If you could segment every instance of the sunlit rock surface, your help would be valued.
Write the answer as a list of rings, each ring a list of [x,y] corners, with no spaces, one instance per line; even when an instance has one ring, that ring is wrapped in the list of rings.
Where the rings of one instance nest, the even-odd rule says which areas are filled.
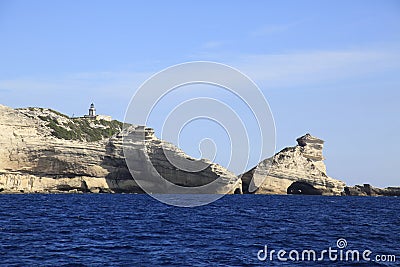
[[[164,176],[170,182],[180,186],[193,187],[206,184],[218,180],[218,185],[213,193],[226,193],[241,192],[241,180],[232,173],[220,166],[204,160],[198,163],[206,166],[202,171],[195,173],[187,173],[170,164],[164,153],[165,149],[180,161],[187,160],[195,160],[176,147],[155,137],[152,129],[141,126],[131,126],[127,132],[121,131],[122,124],[115,121],[111,122],[79,119],[73,119],[52,110],[39,108],[15,109],[0,105],[0,192],[16,192],[35,193],[46,192],[91,192],[95,193],[108,192],[118,192],[139,193],[143,192],[132,177],[125,161],[123,137],[131,131],[141,131],[145,136],[145,142],[133,152],[135,157],[131,161],[134,166],[133,173],[136,179],[150,182],[150,188],[164,186],[159,184],[152,185],[151,175],[155,174],[154,170]],[[148,169],[144,154],[150,159],[153,167]]]
[[[265,160],[261,162],[255,167],[242,175],[243,189],[244,193],[269,194],[296,194],[329,195],[341,195],[346,183],[332,178],[327,175],[322,152],[324,141],[309,134],[307,134],[297,139],[298,145],[294,147],[289,147],[282,150],[271,158]]]

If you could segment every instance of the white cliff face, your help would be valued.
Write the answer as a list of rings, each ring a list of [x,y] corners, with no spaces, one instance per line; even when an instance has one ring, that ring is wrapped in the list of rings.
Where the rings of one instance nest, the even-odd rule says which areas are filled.
[[[294,147],[289,147],[284,149],[269,159],[264,160],[251,170],[242,175],[243,187],[245,192],[260,194],[285,194],[289,193],[300,194],[313,194],[340,195],[343,191],[345,183],[330,177],[326,174],[326,168],[323,162],[324,159],[322,153],[324,141],[307,134],[297,139],[298,145]]]
[[[0,189],[12,192],[42,192],[65,191],[76,189],[84,189],[88,183],[91,187],[106,188],[107,184],[104,180],[92,180],[91,178],[106,176],[107,170],[99,164],[104,156],[104,141],[89,143],[80,141],[64,140],[56,138],[52,135],[52,129],[46,126],[48,122],[41,120],[36,116],[48,116],[56,120],[66,120],[68,119],[46,110],[41,112],[37,109],[30,112],[26,110],[16,110],[0,105]]]
[[[11,192],[142,192],[131,175],[126,165],[123,150],[122,134],[117,134],[109,138],[104,137],[118,129],[119,124],[108,122],[102,122],[87,120],[74,120],[51,110],[34,108],[17,110],[0,105],[0,191]],[[232,173],[216,164],[210,164],[209,168],[199,173],[187,175],[170,165],[162,152],[162,147],[167,147],[178,157],[189,159],[190,157],[174,146],[156,138],[150,128],[146,128],[146,146],[141,149],[146,149],[157,171],[167,173],[169,178],[173,183],[185,186],[196,186],[223,176],[227,184],[232,185],[232,191],[241,187],[241,181]],[[142,167],[140,155],[144,154],[144,151],[137,150],[137,169],[133,170],[135,178],[146,180],[148,173]],[[214,193],[224,193],[221,186],[221,192]]]
[[[135,179],[157,187],[167,186],[167,184],[158,184],[153,180],[154,172],[161,174],[165,179],[174,184],[187,187],[197,187],[218,180],[220,183],[214,193],[230,193],[242,191],[242,180],[244,193],[271,194],[285,194],[289,191],[293,193],[305,193],[339,195],[343,190],[345,184],[328,176],[323,161],[323,141],[308,134],[297,139],[298,145],[284,149],[271,158],[263,161],[239,178],[224,168],[205,160],[199,163],[205,165],[205,169],[197,173],[181,171],[167,160],[166,153],[178,162],[195,160],[173,145],[156,138],[152,129],[141,126],[135,126],[127,133],[123,131],[108,138],[103,136],[119,129],[117,124],[89,121],[76,121],[56,112],[46,109],[14,109],[0,105],[0,191],[11,192],[142,192]],[[135,134],[143,133],[145,137],[144,146],[131,149],[133,157],[130,166],[135,180],[133,179],[125,161],[123,138],[125,134]],[[147,158],[151,161],[153,168],[143,163]],[[55,136],[74,139],[66,140]]]
[[[188,187],[193,189],[192,193],[212,193],[223,194],[228,193],[241,192],[241,179],[221,166],[206,160],[197,161],[172,144],[159,139],[155,137],[153,129],[141,126],[131,126],[112,138],[111,137],[108,150],[114,157],[112,159],[118,158],[126,162],[132,172],[134,177],[141,185],[145,185],[148,192],[155,193],[169,193],[178,194],[183,192],[173,188],[170,183],[182,187]],[[195,166],[200,166],[201,170],[194,172],[188,172],[177,166],[171,163],[171,159],[177,163],[186,162],[193,162]],[[215,182],[219,184],[210,191],[202,191],[202,186]],[[129,138],[129,136],[135,136],[139,138]],[[156,179],[162,176],[162,180]]]

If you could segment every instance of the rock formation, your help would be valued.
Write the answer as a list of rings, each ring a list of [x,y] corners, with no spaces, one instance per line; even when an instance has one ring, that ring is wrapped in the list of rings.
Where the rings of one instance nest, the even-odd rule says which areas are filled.
[[[365,184],[363,185],[356,185],[351,187],[347,187],[347,185],[344,189],[344,195],[349,196],[400,196],[400,187],[392,187],[382,188],[384,189],[374,187],[369,184]]]
[[[128,169],[125,161],[123,149],[123,136],[138,132],[142,133],[145,137],[144,145],[132,151],[138,156],[132,161],[137,167],[134,171],[135,179],[145,180],[151,183],[151,176],[155,172],[146,168],[146,164],[142,164],[143,155],[148,155],[156,170],[167,178],[171,182],[178,185],[190,187],[206,184],[219,178],[219,186],[214,193],[225,193],[228,187],[233,189],[227,193],[241,192],[241,180],[232,173],[220,166],[204,160],[199,163],[208,165],[205,169],[197,173],[187,173],[178,169],[169,163],[163,152],[167,151],[179,160],[195,161],[176,147],[155,137],[152,129],[139,126],[130,126],[127,131],[121,131],[122,124],[116,121],[110,122],[79,118],[73,119],[52,110],[38,108],[14,109],[0,105],[0,191],[9,192],[119,192],[141,193],[141,189],[136,183]]]
[[[324,159],[322,153],[324,141],[308,134],[297,139],[298,145],[294,147],[289,147],[282,150],[271,158],[265,160],[249,171],[241,175],[244,193],[269,194],[300,194],[323,195],[341,195],[344,189],[345,183],[329,177],[326,173],[326,168],[323,162]]]
[[[298,146],[285,148],[272,157],[261,162],[255,167],[238,177],[224,168],[207,160],[195,160],[173,145],[157,138],[151,128],[132,125],[123,130],[121,122],[100,120],[87,118],[71,118],[50,109],[37,108],[15,109],[0,105],[0,192],[6,193],[81,192],[118,192],[139,193],[143,192],[138,183],[143,184],[154,193],[162,192],[166,188],[171,189],[171,184],[191,188],[200,188],[207,184],[216,184],[212,193],[298,194],[319,195],[378,196],[400,196],[400,188],[394,187],[379,189],[366,184],[361,186],[345,187],[344,183],[327,175],[322,152],[324,141],[308,134],[297,139]],[[171,159],[176,162],[202,167],[200,172],[184,171],[172,164]],[[160,182],[156,178],[160,175],[165,178],[166,182]],[[141,136],[137,141],[132,136]],[[196,193],[205,193],[199,189]],[[128,152],[129,160],[125,158]],[[127,162],[132,171],[128,169]]]

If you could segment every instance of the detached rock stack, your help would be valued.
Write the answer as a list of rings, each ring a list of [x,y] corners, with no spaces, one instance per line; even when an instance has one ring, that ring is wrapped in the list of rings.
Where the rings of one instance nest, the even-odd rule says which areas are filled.
[[[22,192],[26,193],[59,192],[118,192],[141,193],[142,191],[130,174],[125,161],[122,140],[125,133],[121,132],[122,123],[115,121],[94,120],[82,118],[74,119],[52,110],[39,108],[15,109],[0,105],[0,191],[11,193]],[[221,177],[222,182],[233,187],[232,192],[241,192],[241,180],[232,173],[219,165],[211,163],[203,171],[188,175],[170,165],[168,160],[162,152],[164,147],[178,159],[195,160],[184,153],[173,145],[156,138],[152,129],[141,126],[132,126],[131,131],[144,131],[146,138],[145,146],[136,150],[138,168],[134,170],[135,177],[146,181],[149,173],[142,167],[140,155],[143,155],[145,150],[159,172],[169,173],[168,177],[172,183],[188,187],[206,183]],[[220,191],[213,193],[227,193]]]
[[[298,194],[321,195],[341,195],[345,186],[344,182],[332,178],[327,175],[322,152],[324,141],[309,134],[307,134],[297,139],[298,146],[290,147],[284,149],[272,157],[261,162],[255,167],[241,176],[242,180],[244,193],[269,194]]]

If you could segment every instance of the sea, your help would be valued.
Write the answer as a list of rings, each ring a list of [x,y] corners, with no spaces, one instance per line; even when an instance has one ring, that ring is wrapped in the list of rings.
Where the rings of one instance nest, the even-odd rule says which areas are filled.
[[[169,206],[143,194],[21,194],[0,195],[0,266],[400,266],[400,197],[349,197],[282,195],[227,195],[209,205],[187,208]]]

